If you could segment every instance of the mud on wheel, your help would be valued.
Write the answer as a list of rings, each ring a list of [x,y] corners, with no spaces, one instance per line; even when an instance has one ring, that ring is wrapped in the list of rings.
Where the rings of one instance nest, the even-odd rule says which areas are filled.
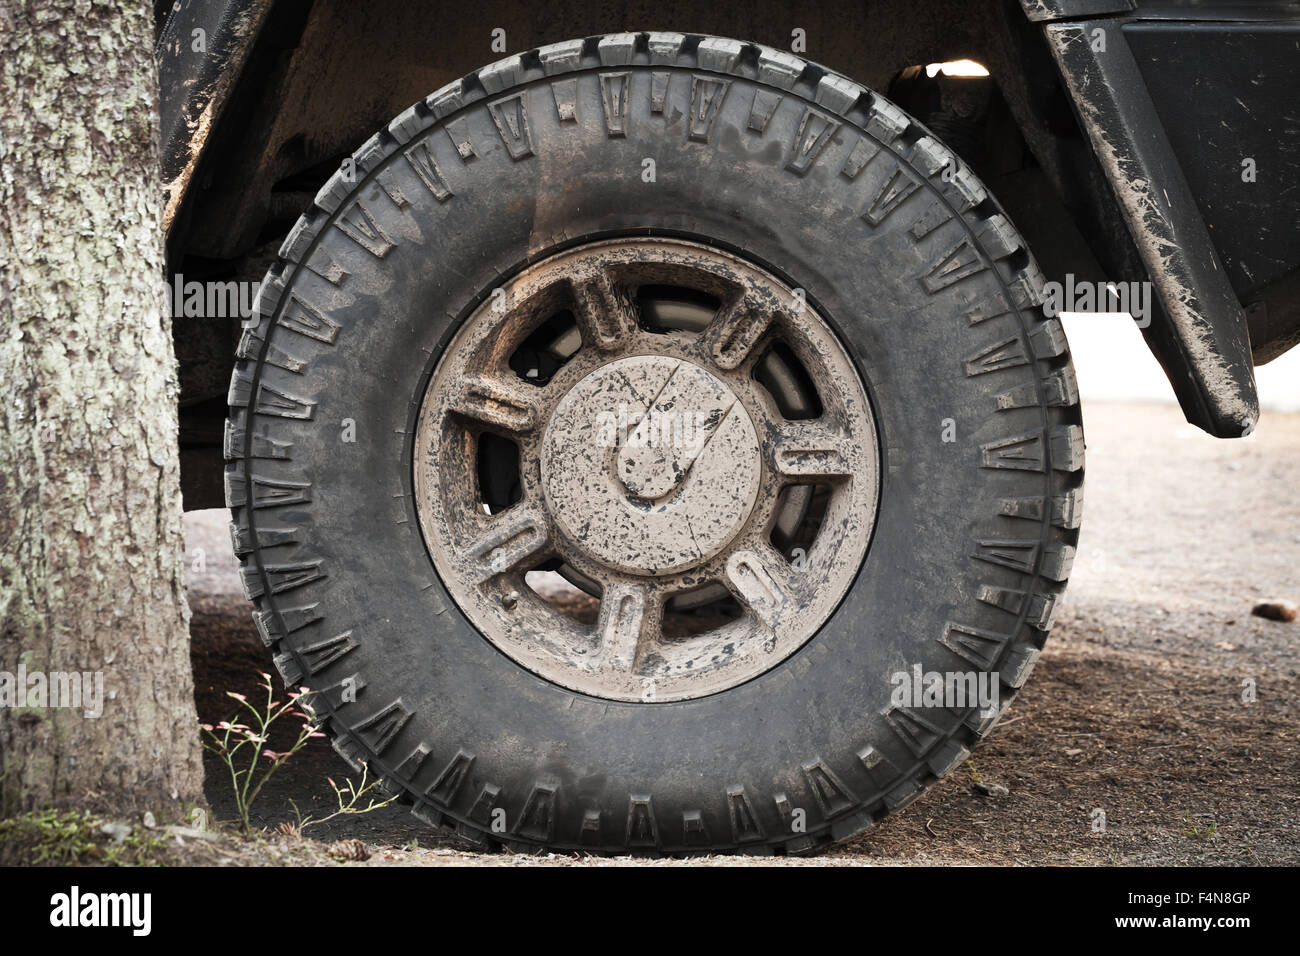
[[[613,852],[803,852],[861,832],[961,763],[1030,674],[1070,567],[1081,505],[1082,439],[1074,381],[1061,326],[1037,310],[1040,275],[994,200],[944,145],[886,100],[842,77],[782,52],[731,40],[643,32],[555,44],[493,64],[419,102],[355,152],[356,176],[335,175],[286,240],[239,347],[226,440],[232,531],[258,626],[287,682],[308,685],[342,755],[368,766],[422,818],[484,844]],[[899,700],[897,674],[992,674],[999,702]]]

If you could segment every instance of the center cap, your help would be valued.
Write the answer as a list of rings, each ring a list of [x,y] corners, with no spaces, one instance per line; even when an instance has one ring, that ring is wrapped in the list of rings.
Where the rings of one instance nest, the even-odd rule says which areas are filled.
[[[728,386],[703,367],[682,359],[660,356],[635,356],[606,364],[580,380],[558,403],[544,436],[541,464],[543,489],[553,515],[571,541],[589,555],[615,568],[636,573],[665,574],[691,567],[718,553],[746,522],[756,499],[761,469],[758,439],[751,418]]]

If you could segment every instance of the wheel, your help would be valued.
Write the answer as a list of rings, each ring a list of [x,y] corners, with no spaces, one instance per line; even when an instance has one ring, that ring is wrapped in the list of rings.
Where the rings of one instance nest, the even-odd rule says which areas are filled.
[[[805,852],[860,832],[957,766],[991,728],[1036,661],[1071,564],[1081,505],[1082,432],[1063,328],[1037,310],[1042,278],[1020,238],[973,175],[923,128],[877,94],[789,54],[731,40],[642,32],[555,44],[495,63],[417,103],[355,152],[355,176],[336,173],[286,240],[238,349],[226,443],[232,533],[258,626],[288,684],[307,686],[342,755],[367,765],[423,819],[484,844],[618,853]]]

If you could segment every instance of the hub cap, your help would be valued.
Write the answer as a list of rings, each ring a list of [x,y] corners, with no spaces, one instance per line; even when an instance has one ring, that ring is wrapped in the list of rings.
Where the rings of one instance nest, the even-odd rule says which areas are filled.
[[[875,514],[878,477],[877,432],[862,382],[832,331],[796,291],[732,254],[686,241],[638,239],[592,243],[539,262],[488,297],[461,327],[439,362],[421,403],[413,460],[417,513],[432,560],[450,595],[488,641],[535,674],[573,690],[619,701],[675,701],[721,691],[766,672],[803,645],[838,605],[861,566]]]
[[[598,560],[624,572],[661,575],[691,567],[718,553],[735,535],[750,515],[759,487],[761,462],[758,438],[751,419],[733,392],[707,370],[685,360],[660,356],[637,356],[607,363],[578,382],[558,404],[544,438],[540,469],[548,507],[566,538]]]

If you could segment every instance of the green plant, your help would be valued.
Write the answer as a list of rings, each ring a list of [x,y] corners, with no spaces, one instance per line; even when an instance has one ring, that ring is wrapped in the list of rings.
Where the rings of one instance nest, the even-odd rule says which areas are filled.
[[[341,816],[367,813],[386,806],[395,800],[397,796],[390,796],[386,799],[376,802],[374,796],[369,797],[365,806],[360,806],[359,801],[381,785],[378,779],[367,782],[368,774],[368,766],[362,763],[362,777],[359,785],[354,785],[350,779],[346,780],[343,786],[339,787],[332,778],[326,778],[336,795],[337,810],[321,818],[304,817],[291,799],[290,801],[296,816],[295,828],[300,833],[311,826],[322,824]]]
[[[54,809],[44,809],[0,821],[0,865],[48,865],[63,866],[95,862],[110,865],[148,865],[163,862],[166,854],[166,839],[161,833],[114,823],[120,834],[113,837],[104,819],[96,815],[79,811],[62,812]]]
[[[1217,822],[1213,821],[1209,822],[1208,826],[1200,826],[1190,815],[1186,815],[1184,819],[1188,829],[1184,831],[1187,836],[1200,840],[1206,840],[1214,836],[1217,832]]]
[[[266,704],[260,709],[249,702],[245,695],[232,692],[226,693],[251,715],[251,725],[224,720],[216,725],[200,724],[204,734],[203,746],[221,758],[230,774],[241,830],[250,831],[250,810],[263,787],[291,756],[303,748],[311,738],[325,736],[313,725],[311,716],[296,708],[311,693],[306,687],[288,693],[285,701],[276,701],[270,674],[259,672],[264,681],[259,686],[266,690]],[[295,740],[289,749],[277,752],[267,748],[269,733],[272,726],[285,717],[300,718],[303,722]]]

